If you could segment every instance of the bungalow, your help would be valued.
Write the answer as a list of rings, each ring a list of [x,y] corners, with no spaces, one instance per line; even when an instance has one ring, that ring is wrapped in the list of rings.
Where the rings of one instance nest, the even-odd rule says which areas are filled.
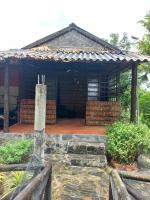
[[[58,119],[66,118],[69,119],[83,119],[86,125],[96,126],[97,125],[105,125],[110,124],[120,118],[121,108],[119,98],[119,85],[120,73],[128,69],[132,69],[131,94],[131,122],[135,122],[136,118],[136,97],[137,75],[137,65],[142,62],[146,62],[150,61],[150,58],[145,57],[131,52],[124,52],[116,47],[84,30],[73,23],[67,27],[59,31],[32,43],[18,50],[0,51],[0,109],[4,111],[4,131],[8,133],[9,123],[9,115],[11,110],[16,110],[17,116],[17,122],[23,124],[33,124],[34,120],[34,109],[35,87],[38,75],[45,75],[47,88],[47,98],[46,121],[47,124],[56,124]],[[10,117],[14,117],[12,113]]]

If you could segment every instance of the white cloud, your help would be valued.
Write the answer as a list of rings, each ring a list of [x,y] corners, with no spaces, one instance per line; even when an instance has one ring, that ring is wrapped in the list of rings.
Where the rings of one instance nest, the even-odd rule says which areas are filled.
[[[63,28],[69,24],[69,23],[74,22],[79,26],[102,38],[107,38],[111,32],[117,32],[121,34],[124,32],[128,32],[129,34],[134,36],[141,37],[145,30],[137,23],[141,19],[142,19],[148,10],[150,10],[150,0],[95,0],[91,1],[83,0],[77,0],[73,1],[69,0],[13,0],[0,0],[1,5],[0,20],[0,49],[20,48],[21,47]]]

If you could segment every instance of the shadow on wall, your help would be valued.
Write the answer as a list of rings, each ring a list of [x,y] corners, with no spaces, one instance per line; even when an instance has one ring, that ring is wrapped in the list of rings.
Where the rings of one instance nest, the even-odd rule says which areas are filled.
[[[9,112],[9,126],[13,125],[13,124],[17,123],[18,119],[17,107],[13,109]],[[2,129],[3,128],[4,120],[4,108],[0,108],[0,128]]]

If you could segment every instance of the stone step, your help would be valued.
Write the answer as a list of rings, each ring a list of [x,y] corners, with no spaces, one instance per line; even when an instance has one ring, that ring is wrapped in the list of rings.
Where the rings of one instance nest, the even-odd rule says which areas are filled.
[[[88,167],[92,167],[105,168],[107,165],[107,160],[105,155],[98,155],[82,154],[47,154],[46,156],[45,154],[46,160],[48,160],[52,163],[61,162],[61,163],[66,165],[67,166],[75,166]]]
[[[46,144],[45,153],[54,154],[54,153],[61,154],[82,154],[99,155],[105,155],[105,145],[104,143],[94,142],[84,142],[64,141],[47,141]]]
[[[92,167],[82,167],[66,166],[61,163],[57,163],[53,168],[52,175],[52,199],[55,200],[55,199],[62,200],[108,200],[109,198],[109,177],[105,169],[98,168]]]
[[[88,134],[84,135],[86,134],[82,135],[84,134],[46,134],[46,140],[48,141],[63,142],[61,141],[72,142],[70,141],[77,142],[95,142],[104,143],[105,145],[107,137],[106,135],[95,135],[91,134],[93,135]]]

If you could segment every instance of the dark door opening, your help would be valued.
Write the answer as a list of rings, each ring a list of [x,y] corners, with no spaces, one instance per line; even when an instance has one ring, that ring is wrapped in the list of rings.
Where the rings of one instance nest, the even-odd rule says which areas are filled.
[[[86,92],[87,88],[86,79],[85,77],[78,74],[77,75],[75,74],[66,73],[66,74],[58,78],[58,86],[57,109],[57,117],[60,118],[85,118],[86,102]]]

